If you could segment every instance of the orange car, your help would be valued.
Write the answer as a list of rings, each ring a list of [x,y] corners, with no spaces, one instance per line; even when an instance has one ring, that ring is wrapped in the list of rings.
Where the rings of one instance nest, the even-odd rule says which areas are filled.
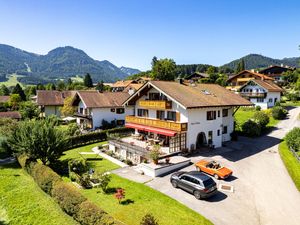
[[[213,176],[217,179],[225,179],[230,176],[232,175],[232,170],[228,169],[229,168],[224,167],[217,162],[212,160],[201,160],[195,164],[197,170],[208,174]]]

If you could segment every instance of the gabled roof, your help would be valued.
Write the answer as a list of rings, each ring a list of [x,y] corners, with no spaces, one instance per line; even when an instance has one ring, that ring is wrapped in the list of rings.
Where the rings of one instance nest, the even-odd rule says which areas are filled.
[[[269,70],[276,69],[281,69],[286,71],[288,70],[292,71],[296,69],[295,67],[286,66],[280,65],[281,66],[277,65],[272,65],[268,67],[259,71],[259,73],[263,74],[267,74]]]
[[[130,84],[136,82],[132,80],[120,80],[122,81],[118,81],[111,85],[113,86],[110,87],[115,88],[120,87],[124,87],[124,88],[128,86]]]
[[[250,106],[254,104],[251,102],[230,91],[225,89],[225,88],[215,84],[197,84],[191,85],[185,84],[181,84],[177,82],[161,81],[151,81],[147,83],[135,93],[127,100],[123,104],[129,104],[132,100],[133,102],[147,92],[152,87],[158,90],[172,100],[178,103],[184,108],[193,108],[210,107],[233,106]]]
[[[247,70],[243,70],[245,71],[242,71],[239,73],[231,77],[226,81],[229,82],[235,78],[236,78],[244,74],[245,73],[249,73],[255,76],[261,78],[259,79],[270,80],[274,80],[274,78],[272,78],[263,74],[262,74],[255,72]]]
[[[283,89],[281,88],[273,82],[269,80],[256,80],[254,79],[249,81],[238,90],[240,90],[244,88],[246,86],[251,82],[255,82],[258,86],[260,86],[269,92],[283,92]]]
[[[208,78],[209,76],[209,74],[197,72],[194,72],[194,73],[184,78],[188,80],[194,78]]]
[[[17,119],[21,119],[21,114],[17,111],[10,111],[6,112],[0,112],[0,118],[8,118]]]
[[[138,83],[138,84],[133,83],[131,84],[130,84],[125,88],[123,92],[128,92],[130,88],[131,89],[137,90],[143,86],[143,84],[142,83]]]
[[[84,103],[87,108],[105,108],[122,107],[122,103],[130,96],[128,93],[124,92],[104,92],[102,93],[98,91],[77,91],[77,92],[72,104],[74,105],[78,105],[79,101],[78,102],[79,99]]]
[[[68,97],[72,97],[75,95],[76,91],[66,91],[44,90],[38,90],[37,93],[37,105],[50,106],[59,106],[64,104],[64,99]]]
[[[10,97],[11,96],[0,96],[0,103],[4,103],[9,101]]]

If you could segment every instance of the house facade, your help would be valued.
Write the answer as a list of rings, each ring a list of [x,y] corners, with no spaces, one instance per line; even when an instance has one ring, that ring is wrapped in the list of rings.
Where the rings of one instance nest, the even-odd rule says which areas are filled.
[[[61,116],[60,108],[64,105],[64,100],[69,97],[73,98],[76,92],[77,91],[65,91],[47,90],[39,90],[37,91],[36,102],[37,104],[41,110],[42,116],[43,116],[55,115],[59,117]]]
[[[94,130],[103,127],[103,120],[109,123],[115,123],[115,125],[120,126],[124,125],[125,121],[125,116],[132,114],[132,109],[128,108],[126,109],[122,104],[129,96],[129,94],[125,92],[104,92],[102,93],[98,91],[77,91],[73,100],[72,105],[77,108],[75,115],[74,115],[77,119],[77,124],[83,129],[89,129]]]
[[[230,77],[227,81],[227,85],[228,84],[226,88],[230,90],[235,91],[239,90],[241,86],[245,85],[249,80],[254,80],[252,79],[261,80],[274,80],[274,78],[268,76],[254,71],[254,70],[245,70],[235,75]]]
[[[222,146],[222,143],[230,140],[230,135],[234,129],[234,121],[233,117],[234,111],[234,107],[241,106],[250,106],[252,103],[236,94],[233,93],[218,85],[212,84],[188,84],[176,82],[156,81],[150,81],[141,88],[134,94],[127,99],[124,104],[125,108],[129,107],[133,108],[133,114],[125,117],[125,126],[135,130],[134,137],[138,137],[138,140],[128,138],[124,138],[123,143],[127,142],[126,147],[122,147],[122,141],[110,141],[110,149],[124,158],[134,159],[135,162],[139,162],[146,156],[148,151],[156,144],[160,145],[163,154],[174,154],[183,151],[191,151],[208,146],[217,148]],[[143,146],[146,151],[142,151]]]
[[[281,88],[271,81],[255,80],[251,80],[246,83],[246,84],[242,86],[239,90],[240,95],[245,98],[252,102],[255,106],[259,106],[263,109],[267,109],[273,107],[277,101],[280,101],[281,94],[283,90]]]
[[[280,82],[284,82],[284,78],[283,80],[284,75],[282,75],[286,72],[291,71],[291,72],[295,70],[297,68],[286,66],[285,67],[282,63],[279,67],[279,65],[272,65],[267,68],[264,69],[259,71],[259,73],[266,75],[270,77],[274,78],[275,82],[280,83]]]

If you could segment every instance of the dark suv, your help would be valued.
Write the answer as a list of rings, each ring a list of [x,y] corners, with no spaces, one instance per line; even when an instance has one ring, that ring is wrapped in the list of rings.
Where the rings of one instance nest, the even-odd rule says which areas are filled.
[[[177,172],[171,175],[170,181],[173,187],[176,188],[178,187],[187,191],[191,193],[195,196],[196,199],[200,199],[207,198],[217,193],[217,189],[215,181],[210,177],[200,172],[196,171],[192,171],[190,172]]]

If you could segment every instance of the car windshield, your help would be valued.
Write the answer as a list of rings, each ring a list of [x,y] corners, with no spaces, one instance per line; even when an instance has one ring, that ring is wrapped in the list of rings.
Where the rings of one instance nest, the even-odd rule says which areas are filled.
[[[203,181],[202,182],[205,188],[206,187],[211,186],[215,184],[214,180],[212,179],[208,179]]]

